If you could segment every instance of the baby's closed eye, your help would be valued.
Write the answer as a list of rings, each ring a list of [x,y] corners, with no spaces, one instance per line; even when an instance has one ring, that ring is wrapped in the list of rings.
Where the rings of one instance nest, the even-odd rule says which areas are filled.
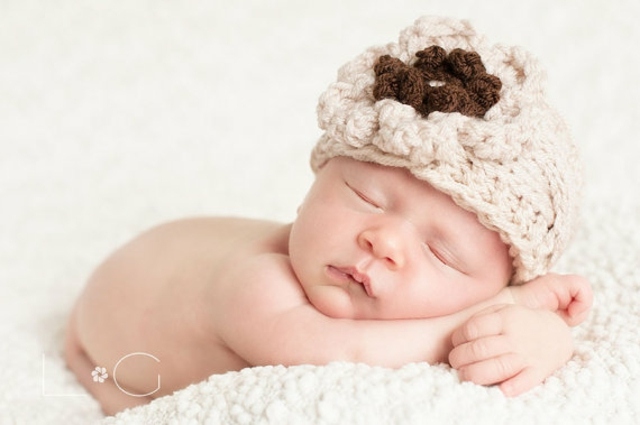
[[[434,258],[443,265],[453,270],[464,274],[463,269],[459,260],[444,244],[436,242],[425,242],[423,245],[425,250],[430,256]]]
[[[382,210],[382,200],[377,199],[373,194],[365,192],[363,189],[357,188],[353,184],[346,183],[347,187],[363,202],[367,204],[376,209]]]

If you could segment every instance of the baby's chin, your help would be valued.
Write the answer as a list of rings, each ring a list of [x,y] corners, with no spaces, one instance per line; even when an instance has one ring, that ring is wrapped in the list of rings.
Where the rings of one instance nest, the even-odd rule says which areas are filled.
[[[364,317],[359,317],[350,297],[349,294],[340,288],[331,286],[318,286],[310,288],[306,294],[311,305],[319,312],[328,317],[336,319],[364,319]]]

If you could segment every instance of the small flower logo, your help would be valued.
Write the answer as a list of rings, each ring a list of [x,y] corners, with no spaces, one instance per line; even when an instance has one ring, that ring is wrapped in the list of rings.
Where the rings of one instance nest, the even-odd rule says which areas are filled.
[[[104,383],[104,381],[108,378],[108,374],[107,373],[106,368],[97,366],[91,373],[94,382]]]

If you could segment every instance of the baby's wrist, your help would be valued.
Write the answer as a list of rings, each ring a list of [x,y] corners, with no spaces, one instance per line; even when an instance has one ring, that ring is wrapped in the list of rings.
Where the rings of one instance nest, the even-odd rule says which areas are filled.
[[[507,286],[500,291],[498,295],[498,299],[497,301],[501,304],[516,304],[518,303],[517,296],[516,292],[513,287],[509,286]]]

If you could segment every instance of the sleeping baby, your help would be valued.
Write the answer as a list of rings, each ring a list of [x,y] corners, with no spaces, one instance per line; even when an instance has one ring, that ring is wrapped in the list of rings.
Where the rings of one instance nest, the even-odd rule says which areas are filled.
[[[464,21],[425,17],[402,32],[397,43],[371,48],[341,68],[337,79],[319,99],[319,123],[324,132],[312,153],[311,164],[316,176],[292,224],[236,218],[191,218],[156,226],[118,249],[95,270],[71,313],[64,347],[67,364],[108,415],[147,402],[217,374],[258,365],[326,364],[333,361],[359,362],[394,368],[410,362],[449,363],[465,381],[498,386],[507,396],[515,396],[537,385],[565,363],[573,353],[570,328],[585,320],[593,298],[587,281],[579,276],[548,273],[571,237],[577,210],[580,177],[576,152],[565,124],[544,99],[540,72],[534,59],[521,49],[490,45]]]

